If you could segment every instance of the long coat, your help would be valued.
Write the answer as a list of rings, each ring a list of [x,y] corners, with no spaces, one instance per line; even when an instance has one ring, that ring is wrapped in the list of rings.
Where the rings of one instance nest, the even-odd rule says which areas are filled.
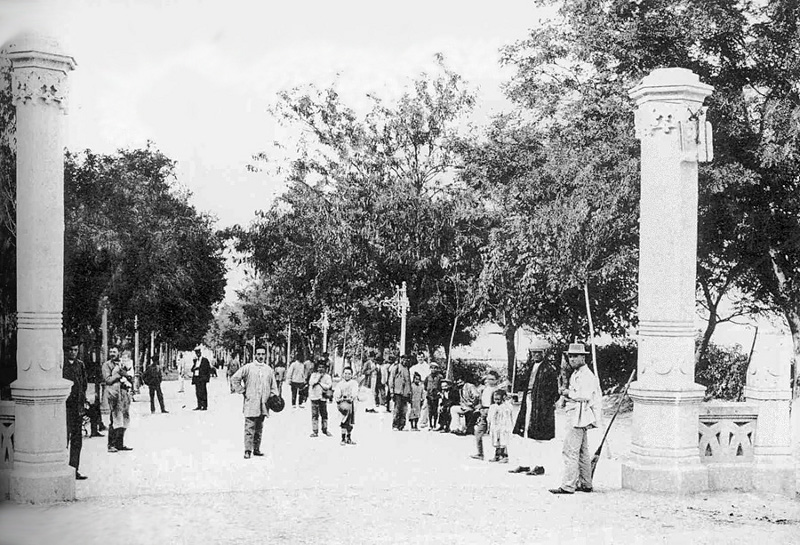
[[[513,433],[519,436],[537,440],[552,440],[555,436],[555,405],[559,397],[557,377],[558,373],[551,363],[545,360],[540,365],[532,387],[532,400],[528,398],[530,388],[526,388],[514,428]],[[528,403],[532,403],[530,421],[527,430],[524,430]],[[526,384],[530,383],[530,376]]]
[[[279,392],[273,371],[266,363],[252,362],[240,368],[231,378],[231,382],[236,391],[244,395],[243,412],[245,417],[257,417],[270,414],[267,405],[267,400],[272,396],[278,396]]]

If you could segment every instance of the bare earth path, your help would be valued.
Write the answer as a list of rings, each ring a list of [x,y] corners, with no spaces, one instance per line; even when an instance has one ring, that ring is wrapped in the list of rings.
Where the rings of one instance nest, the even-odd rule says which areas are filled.
[[[548,473],[542,477],[509,475],[506,467],[468,459],[474,448],[472,439],[430,432],[393,432],[389,415],[358,413],[354,438],[359,445],[341,447],[338,438],[338,414],[331,415],[333,438],[310,438],[310,409],[288,409],[265,422],[265,458],[242,459],[241,396],[230,395],[222,375],[209,385],[210,410],[195,413],[192,386],[180,395],[177,383],[164,383],[169,414],[150,414],[145,389],[133,406],[132,427],[125,438],[135,451],[108,455],[104,439],[85,440],[81,470],[91,478],[77,483],[78,501],[45,507],[4,503],[0,512],[0,545],[106,544],[305,543],[582,543],[770,543],[800,543],[800,500],[745,493],[704,494],[688,497],[646,495],[620,490],[620,461],[627,452],[630,434],[630,417],[618,419],[611,437],[611,457],[602,458],[595,480],[596,493],[554,497],[546,489],[557,486],[560,472],[560,437],[546,446],[541,456]]]

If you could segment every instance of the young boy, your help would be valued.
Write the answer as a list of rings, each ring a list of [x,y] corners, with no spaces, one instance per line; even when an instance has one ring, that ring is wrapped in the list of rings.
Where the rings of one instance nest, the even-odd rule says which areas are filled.
[[[333,435],[328,430],[328,423],[327,400],[324,394],[333,387],[331,375],[327,371],[327,363],[323,360],[318,360],[315,371],[311,375],[309,381],[309,400],[311,401],[312,429],[311,437],[318,437],[320,415],[322,419],[322,433],[327,436]]]
[[[481,460],[485,459],[484,458],[483,437],[487,434],[488,428],[488,424],[487,420],[489,409],[492,405],[494,392],[498,389],[498,383],[499,375],[496,370],[491,370],[484,376],[484,385],[480,390],[480,405],[477,414],[478,418],[474,429],[474,433],[477,451],[478,452],[470,458]]]
[[[353,373],[351,367],[345,367],[343,370],[342,380],[337,384],[334,390],[334,400],[337,404],[338,409],[342,416],[341,428],[342,430],[342,436],[341,445],[353,445],[357,444],[351,438],[351,433],[354,426],[354,421],[355,403],[358,397],[359,387],[358,382],[353,377]]]

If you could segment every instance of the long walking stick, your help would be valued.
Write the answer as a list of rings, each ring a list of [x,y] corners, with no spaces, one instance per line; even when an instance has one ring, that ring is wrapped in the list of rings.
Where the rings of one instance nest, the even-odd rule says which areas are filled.
[[[601,442],[591,460],[591,473],[594,477],[595,470],[600,458],[601,452],[612,425],[620,410],[623,402],[627,394],[630,385],[636,372],[636,368],[634,368],[626,384],[622,394],[619,400],[614,414],[608,425],[602,438]]]

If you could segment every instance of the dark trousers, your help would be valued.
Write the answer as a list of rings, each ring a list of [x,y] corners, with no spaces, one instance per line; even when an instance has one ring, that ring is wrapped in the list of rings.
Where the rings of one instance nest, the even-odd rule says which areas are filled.
[[[155,412],[155,397],[157,394],[159,404],[161,409],[161,412],[165,412],[165,407],[164,402],[163,395],[160,382],[156,385],[148,386],[150,401],[150,406],[151,412]]]
[[[406,426],[407,398],[400,394],[394,394],[394,410],[393,427],[401,430]]]
[[[197,407],[201,409],[208,409],[207,384],[204,380],[195,384],[196,395],[197,401]]]
[[[67,429],[67,443],[69,447],[69,465],[73,467],[77,471],[79,467],[83,436],[82,423],[82,417],[79,411],[68,408],[66,417]]]
[[[322,429],[323,433],[326,433],[328,429],[328,419],[327,402],[324,398],[320,400],[311,400],[312,426],[312,431],[316,434],[319,430],[319,420],[322,419]]]
[[[450,411],[451,404],[446,403],[442,403],[439,413],[439,425],[442,430],[450,431],[450,427],[452,418]]]
[[[428,404],[428,411],[429,425],[432,430],[437,426],[438,418],[438,412],[439,398],[435,396],[427,398]]]
[[[488,423],[487,419],[488,413],[488,408],[482,408],[481,410],[476,412],[477,416],[476,423],[474,427],[474,434],[476,443],[477,455],[484,456],[483,437],[488,433]]]
[[[303,393],[304,383],[291,382],[291,394],[292,406],[296,406],[299,398],[299,404],[304,403]]]
[[[464,416],[465,420],[465,432],[467,435],[471,435],[475,434],[476,424],[478,423],[481,413],[477,410],[467,412]]]
[[[99,403],[96,403],[89,406],[87,413],[90,419],[91,436],[97,436],[99,432],[104,430],[105,427],[102,421],[101,412]]]
[[[110,423],[107,430],[107,447],[114,447],[120,450],[124,445],[124,436],[126,429],[124,428],[114,428],[113,416],[110,415]]]
[[[261,442],[265,415],[254,417],[245,417],[244,435],[245,451],[256,452],[260,452]]]

